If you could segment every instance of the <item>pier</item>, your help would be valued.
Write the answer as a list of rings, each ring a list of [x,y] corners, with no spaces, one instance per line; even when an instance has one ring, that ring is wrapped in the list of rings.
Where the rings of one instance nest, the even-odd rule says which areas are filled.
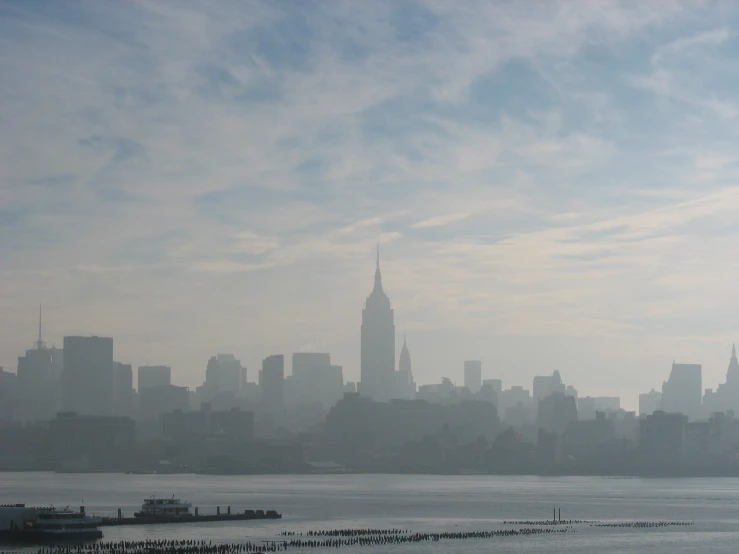
[[[100,526],[144,525],[161,524],[187,524],[205,522],[236,521],[274,519],[281,519],[282,515],[274,510],[245,510],[244,512],[232,513],[229,506],[225,514],[221,512],[219,507],[216,514],[199,514],[197,509],[194,515],[174,516],[138,517],[122,517],[120,509],[118,517],[102,517]]]

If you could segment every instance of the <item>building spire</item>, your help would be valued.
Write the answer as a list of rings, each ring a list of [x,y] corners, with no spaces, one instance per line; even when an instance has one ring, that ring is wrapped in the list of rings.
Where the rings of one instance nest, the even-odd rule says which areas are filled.
[[[44,348],[46,344],[42,340],[42,306],[43,305],[39,304],[39,311],[38,334],[38,341],[35,343],[36,349],[40,350]]]
[[[736,358],[736,352],[735,343],[733,343],[732,348],[732,358]]]
[[[378,291],[382,292],[382,287],[380,267],[379,246],[379,241],[377,244],[376,267],[374,287],[373,292]]]

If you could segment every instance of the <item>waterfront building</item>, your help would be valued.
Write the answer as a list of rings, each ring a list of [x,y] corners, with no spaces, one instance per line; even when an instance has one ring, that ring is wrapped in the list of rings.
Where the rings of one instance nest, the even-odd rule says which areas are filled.
[[[662,467],[679,464],[684,454],[687,422],[688,417],[680,413],[669,413],[660,410],[640,419],[639,444],[639,449],[643,462],[651,466],[658,466]]]

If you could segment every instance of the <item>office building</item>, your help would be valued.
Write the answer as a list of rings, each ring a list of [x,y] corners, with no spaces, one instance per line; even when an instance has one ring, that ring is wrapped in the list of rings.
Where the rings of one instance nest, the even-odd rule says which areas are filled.
[[[125,364],[118,362],[113,362],[113,369],[114,410],[115,415],[131,417],[134,411],[133,373],[131,364]]]
[[[663,383],[662,392],[662,411],[669,413],[682,413],[692,420],[700,418],[702,414],[702,368],[700,364],[681,364],[673,363],[669,379]]]
[[[107,416],[113,413],[113,338],[97,337],[66,336],[64,340],[64,363],[62,375],[62,402],[64,410],[78,413],[82,415],[96,415]]]
[[[398,399],[414,399],[416,394],[416,384],[413,377],[411,357],[407,344],[405,335],[399,360],[398,371],[395,373],[396,381],[392,397]]]
[[[537,421],[537,426],[549,433],[552,433],[560,436],[564,434],[570,424],[578,419],[576,400],[573,396],[565,395],[564,392],[553,392],[552,394],[540,400],[538,404]]]
[[[292,357],[292,377],[290,383],[290,395],[289,404],[294,405],[320,404],[327,410],[343,396],[343,370],[341,366],[331,364],[330,353],[294,353]]]
[[[186,387],[180,387],[172,385],[158,385],[160,386],[146,387],[139,391],[140,415],[141,421],[158,421],[161,414],[178,410],[187,411],[189,408],[189,389]]]
[[[269,356],[263,360],[259,383],[261,390],[263,407],[268,411],[280,411],[284,406],[284,356],[281,354]]]
[[[160,386],[167,386],[171,385],[171,367],[168,366],[158,365],[153,366],[147,365],[138,367],[138,390],[140,391],[145,388]]]
[[[366,301],[362,314],[361,337],[361,379],[358,388],[360,394],[378,401],[385,401],[392,398],[396,382],[395,371],[395,334],[394,313],[389,299],[383,289],[379,261],[379,247],[378,247],[374,285],[373,289]]]
[[[582,397],[577,400],[578,419],[584,421],[596,419],[596,412],[602,412],[606,414],[620,411],[620,398],[616,397],[602,397]]]
[[[468,390],[474,394],[478,393],[482,386],[482,376],[481,361],[475,360],[464,361],[464,385]]]
[[[653,389],[646,393],[639,394],[639,415],[650,415],[654,412],[662,409],[662,393]]]

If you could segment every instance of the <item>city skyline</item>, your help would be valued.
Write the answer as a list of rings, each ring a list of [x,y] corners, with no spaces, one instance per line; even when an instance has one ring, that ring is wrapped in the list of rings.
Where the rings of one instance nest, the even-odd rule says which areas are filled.
[[[353,384],[360,394],[381,401],[415,397],[416,387],[422,385],[438,386],[438,382],[418,383],[414,381],[407,344],[407,331],[403,332],[402,350],[398,357],[399,371],[395,371],[395,359],[386,375],[375,359],[384,359],[383,348],[391,348],[389,354],[395,358],[395,338],[387,345],[376,342],[375,334],[379,331],[380,336],[386,334],[385,325],[394,334],[392,303],[383,289],[380,267],[379,243],[376,252],[376,263],[373,289],[365,304],[362,317],[361,336],[365,334],[365,320],[369,325],[370,338],[366,357],[370,362],[365,372],[360,372],[359,379],[341,378],[342,383]],[[694,368],[697,372],[697,386],[692,394],[697,395],[688,415],[694,418],[699,418],[714,410],[721,411],[735,404],[736,377],[739,366],[736,355],[736,345],[732,342],[731,353],[724,379],[714,385],[702,380],[703,369],[702,364],[672,363],[672,371],[662,382],[661,391],[670,384],[676,368]],[[264,363],[271,359],[280,357],[285,377],[284,353],[272,353],[263,358],[261,368],[254,367],[251,382],[247,378],[247,368],[230,353],[220,353],[210,357],[202,386],[190,383],[178,383],[176,388],[183,386],[194,392],[208,387],[210,367],[216,360],[226,359],[236,363],[238,374],[233,379],[238,386],[226,386],[224,390],[246,390],[247,383],[256,384],[261,388]],[[456,386],[463,386],[475,394],[480,392],[479,386],[486,381],[502,381],[497,375],[484,373],[482,360],[463,360],[461,380],[454,376],[450,381]],[[651,395],[658,386],[638,393],[636,400],[627,397],[598,395],[570,385],[566,389],[562,386],[562,391],[595,401],[602,399],[615,399],[621,408],[642,414],[642,397]],[[54,343],[48,346],[42,335],[42,305],[38,307],[38,336],[31,349],[25,351],[26,356],[17,358],[19,368],[29,355],[51,353],[59,351]],[[138,366],[137,392],[141,390],[142,371],[161,373],[163,377],[156,377],[157,382],[169,386],[171,382],[171,367],[163,365],[150,365],[148,359],[145,364]],[[326,357],[326,368],[330,365],[330,352],[324,353],[304,350],[292,353],[291,376],[295,377],[294,369],[296,356]],[[111,340],[110,351],[111,365],[113,361],[112,337],[101,337],[97,335],[82,337],[65,335],[63,340]],[[550,378],[546,369],[539,372],[548,375],[534,375],[532,383],[533,399],[537,400],[537,381],[543,379],[548,383]],[[409,397],[403,381],[409,378],[414,391]],[[510,382],[503,388],[522,389],[526,384]],[[677,400],[677,405],[666,411],[678,411],[684,400]],[[554,377],[561,385],[559,369],[554,369]],[[127,366],[130,380],[133,363],[129,362]],[[339,375],[343,373],[343,366],[329,366],[338,369]],[[126,362],[115,361],[118,367]],[[449,377],[441,376],[442,382]],[[450,374],[457,375],[455,369]],[[51,365],[45,362],[40,365]],[[369,313],[369,319],[364,318]]]
[[[0,8],[2,125],[0,131],[0,364],[11,371],[35,337],[37,303],[45,304],[45,340],[60,347],[64,335],[114,336],[117,360],[134,365],[171,365],[176,382],[195,386],[209,357],[218,352],[234,353],[254,375],[267,355],[305,351],[330,352],[350,382],[360,380],[360,310],[371,284],[372,251],[378,239],[382,243],[384,285],[393,302],[397,330],[407,329],[417,383],[437,383],[445,375],[462,382],[463,360],[483,360],[483,378],[501,378],[507,387],[556,370],[585,394],[621,396],[625,408],[636,409],[638,394],[662,386],[673,362],[702,364],[705,388],[722,384],[732,343],[738,338],[739,289],[734,285],[737,206],[735,124],[739,111],[732,85],[739,15],[732,5],[714,6],[675,2],[641,5],[619,2],[538,2],[528,9],[518,4],[482,2],[459,6],[430,1],[322,7],[315,4],[138,2],[53,4],[6,3]]]

